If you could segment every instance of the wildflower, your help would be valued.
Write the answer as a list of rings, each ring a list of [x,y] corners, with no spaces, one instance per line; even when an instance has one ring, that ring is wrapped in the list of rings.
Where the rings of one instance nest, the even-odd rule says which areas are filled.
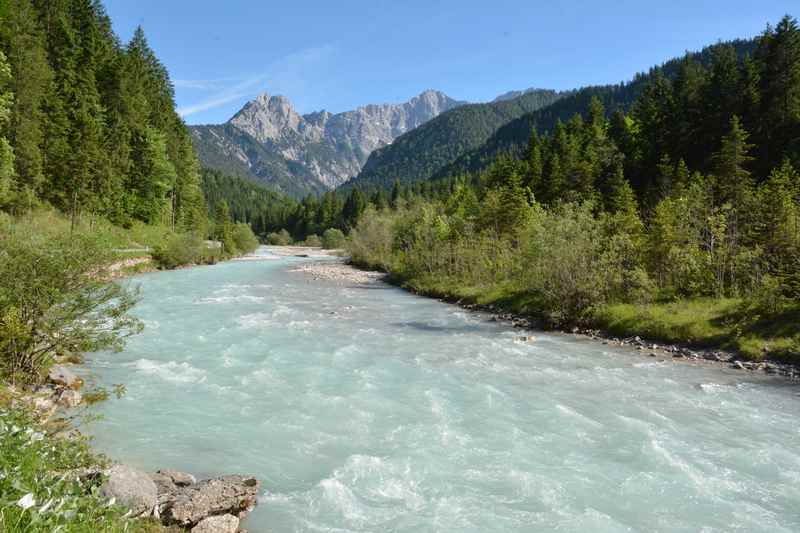
[[[32,493],[28,493],[21,498],[17,501],[17,505],[23,509],[26,510],[35,505],[34,497]]]

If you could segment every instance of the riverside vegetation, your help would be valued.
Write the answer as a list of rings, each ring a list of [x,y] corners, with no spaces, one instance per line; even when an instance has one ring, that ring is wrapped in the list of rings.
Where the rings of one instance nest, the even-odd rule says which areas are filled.
[[[398,283],[420,293],[488,304],[538,318],[544,326],[596,326],[619,336],[643,335],[655,340],[731,348],[753,359],[769,358],[796,361],[800,348],[800,122],[800,31],[795,20],[787,16],[757,39],[753,54],[739,59],[731,45],[713,47],[708,67],[686,55],[672,80],[656,72],[627,114],[618,109],[609,115],[598,98],[592,98],[588,110],[546,132],[533,132],[523,158],[500,156],[484,173],[441,180],[426,187],[423,194],[406,194],[397,182],[389,208],[368,207],[349,237],[353,263],[390,272]]]

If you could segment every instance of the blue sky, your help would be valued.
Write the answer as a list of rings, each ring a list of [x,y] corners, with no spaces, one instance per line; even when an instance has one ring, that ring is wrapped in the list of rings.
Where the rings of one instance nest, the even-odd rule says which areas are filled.
[[[800,17],[798,0],[676,0],[652,2],[631,0],[558,2],[554,0],[446,0],[328,0],[324,1],[196,0],[104,0],[119,36],[127,41],[140,23],[153,47],[171,73],[179,109],[189,124],[223,122],[258,93],[283,94],[290,98],[301,113],[322,109],[338,112],[369,103],[402,102],[428,88],[438,89],[457,99],[485,102],[504,92],[533,86],[560,89],[628,80],[638,71],[718,40],[754,36],[787,13]]]

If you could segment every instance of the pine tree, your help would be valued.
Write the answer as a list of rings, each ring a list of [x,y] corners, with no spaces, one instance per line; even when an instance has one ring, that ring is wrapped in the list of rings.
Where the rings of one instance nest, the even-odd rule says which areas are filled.
[[[526,184],[532,191],[540,191],[542,181],[543,169],[542,147],[539,137],[535,129],[532,132],[528,145],[528,149],[526,159],[527,163]]]
[[[379,210],[386,209],[389,205],[389,201],[387,198],[385,190],[382,187],[374,192],[370,200],[370,202],[374,205],[376,210],[381,211]]]
[[[681,61],[677,75],[673,82],[673,98],[671,102],[671,108],[665,110],[667,117],[663,120],[667,123],[671,123],[666,154],[672,158],[682,158],[690,160],[693,164],[698,165],[706,161],[708,147],[698,142],[705,123],[704,118],[707,112],[706,99],[708,83],[706,69],[690,54],[686,54]]]
[[[400,201],[403,197],[403,193],[401,185],[399,180],[395,180],[393,186],[391,193],[390,201],[390,205],[392,209],[396,209],[399,207]]]
[[[704,139],[718,139],[725,135],[728,131],[731,118],[734,115],[740,116],[742,109],[742,96],[739,91],[741,84],[741,76],[739,62],[734,49],[730,46],[721,46],[714,48],[707,92],[705,96],[706,107],[704,120],[698,122],[704,125],[702,134]],[[701,144],[696,147],[701,157],[713,148]],[[698,161],[698,157],[693,157],[689,161]],[[692,141],[697,144],[697,136]]]
[[[216,239],[222,243],[223,253],[231,255],[235,255],[237,252],[233,236],[233,222],[231,216],[230,209],[227,201],[223,200],[215,207],[214,226],[214,235]]]
[[[38,14],[30,0],[7,0],[0,22],[0,38],[9,52],[7,57],[13,75],[10,88],[15,96],[10,118],[9,141],[14,148],[15,158],[15,169],[19,186],[28,191],[27,196],[33,193],[41,194],[45,183],[45,173],[43,157],[43,150],[45,143],[45,119],[44,108],[53,75],[48,59],[44,33],[38,23]]]
[[[348,230],[354,227],[367,206],[367,202],[363,194],[359,188],[354,188],[346,200],[342,212],[343,223]]]
[[[13,103],[13,94],[9,89],[11,78],[11,70],[4,53],[0,50],[0,208],[4,207],[11,199],[14,178],[15,174],[14,169],[14,154],[10,144],[5,136],[6,129],[10,116]]]
[[[749,154],[753,146],[748,143],[749,134],[742,127],[738,116],[734,115],[730,120],[728,133],[722,137],[719,151],[712,156],[720,203],[729,202],[734,209],[742,209],[746,192],[752,187],[751,173],[746,169],[747,164],[753,159]]]
[[[760,142],[762,169],[768,169],[779,165],[788,148],[792,151],[790,157],[796,159],[800,154],[800,133],[797,128],[800,123],[800,29],[795,19],[786,15],[774,29],[768,28],[761,37],[757,51],[757,58],[762,67],[760,95],[761,111]]]

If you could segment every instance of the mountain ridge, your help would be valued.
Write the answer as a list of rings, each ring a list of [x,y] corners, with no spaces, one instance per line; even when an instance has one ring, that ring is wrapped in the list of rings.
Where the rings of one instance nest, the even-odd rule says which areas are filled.
[[[398,136],[419,126],[443,112],[465,104],[439,91],[427,90],[401,104],[368,104],[349,111],[334,113],[322,110],[304,114],[299,114],[286,96],[263,93],[247,103],[227,123],[216,125],[198,125],[189,127],[199,157],[205,166],[258,181],[293,196],[322,192],[336,187],[358,173],[372,151],[389,144]]]
[[[371,153],[360,173],[341,187],[348,188],[359,186],[372,187],[388,187],[395,179],[405,182],[423,181],[429,179],[435,171],[464,154],[479,147],[499,128],[518,117],[549,105],[572,93],[543,89],[536,89],[519,97],[486,103],[467,104],[445,112],[419,127],[400,136],[394,142]]]

